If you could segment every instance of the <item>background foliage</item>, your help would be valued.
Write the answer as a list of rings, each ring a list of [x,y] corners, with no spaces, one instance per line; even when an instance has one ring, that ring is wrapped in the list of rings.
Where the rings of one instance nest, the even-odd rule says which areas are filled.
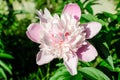
[[[95,5],[100,5],[96,2],[99,0],[87,0],[83,1],[79,0],[65,0],[67,1],[61,0],[39,0],[35,1],[29,0],[0,0],[0,79],[5,80],[120,80],[120,2],[119,0],[115,0],[116,2],[116,12],[115,14],[108,12],[103,12],[96,14],[95,15],[92,6]],[[41,66],[36,65],[35,58],[36,58],[36,54],[39,50],[38,49],[38,44],[32,42],[27,38],[25,33],[28,26],[31,22],[37,22],[35,11],[37,9],[44,9],[46,6],[53,14],[56,13],[61,14],[63,8],[65,4],[69,3],[72,2],[77,3],[80,7],[82,11],[82,16],[80,22],[83,23],[92,21],[96,21],[101,23],[102,25],[102,29],[98,35],[89,41],[95,46],[99,54],[99,55],[94,61],[86,63],[84,62],[79,61],[78,68],[78,75],[74,76],[72,76],[68,73],[66,69],[62,63],[62,60],[54,59],[51,63]],[[20,6],[14,6],[15,4]]]

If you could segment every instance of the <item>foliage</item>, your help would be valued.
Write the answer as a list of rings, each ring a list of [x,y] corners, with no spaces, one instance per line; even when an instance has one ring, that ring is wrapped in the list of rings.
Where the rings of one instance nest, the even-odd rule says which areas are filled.
[[[13,4],[16,0],[2,0],[1,2],[0,0],[0,5],[2,2],[2,5],[0,9],[0,79],[7,80],[7,79],[18,80],[70,80],[120,80],[120,51],[120,4],[119,0],[118,1],[118,3],[116,7],[116,12],[115,14],[107,12],[102,12],[95,15],[93,10],[92,5],[100,5],[96,2],[99,0],[83,0],[85,1],[79,0],[40,0],[36,1],[28,0],[29,1],[35,3],[35,9],[39,9],[47,7],[53,14],[56,13],[60,14],[61,10],[63,9],[64,5],[68,3],[73,2],[77,3],[81,8],[83,14],[82,14],[80,22],[83,23],[94,21],[96,21],[102,24],[102,29],[100,33],[95,37],[88,42],[90,42],[94,45],[97,50],[99,54],[99,56],[93,61],[88,63],[80,61],[79,60],[78,69],[78,74],[74,76],[71,76],[66,69],[62,63],[64,61],[56,59],[51,62],[51,63],[41,66],[37,66],[35,60],[36,56],[35,56],[38,51],[38,44],[36,44],[30,41],[26,36],[25,32],[28,25],[32,22],[37,22],[38,20],[39,19],[34,19],[36,15],[32,15],[30,14],[35,14],[26,10],[22,8],[21,10],[14,10]],[[19,19],[18,15],[19,15],[26,16],[20,19]],[[24,5],[23,4],[21,0],[18,0],[20,4]]]
[[[97,69],[92,67],[85,67],[81,68],[78,70],[78,74],[74,76],[71,76],[65,68],[66,67],[60,67],[56,72],[54,76],[49,79],[52,80],[85,80],[83,79],[88,80],[110,80],[104,73]]]
[[[3,79],[7,80],[7,76],[6,73],[10,73],[8,74],[12,75],[12,70],[11,72],[12,67],[10,63],[8,61],[9,59],[13,59],[13,56],[10,54],[5,52],[3,43],[2,42],[0,38],[0,79],[1,79],[5,78]],[[0,36],[1,36],[1,35],[0,34]]]

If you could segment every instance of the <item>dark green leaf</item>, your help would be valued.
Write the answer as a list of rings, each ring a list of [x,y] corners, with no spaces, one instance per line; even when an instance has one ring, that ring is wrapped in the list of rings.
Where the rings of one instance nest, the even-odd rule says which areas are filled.
[[[92,14],[93,14],[93,10],[91,6],[92,6],[93,3],[92,2],[88,2],[90,3],[86,4],[85,9],[87,9],[88,12]]]
[[[4,46],[1,40],[0,41],[0,48],[3,49],[4,47]]]
[[[84,67],[80,69],[79,72],[88,80],[110,80],[109,77],[108,77],[101,71],[95,68],[91,67]]]
[[[92,14],[93,14],[93,10],[91,6],[87,7],[86,6],[87,11]]]
[[[112,57],[109,52],[108,48],[103,44],[101,42],[100,43],[98,39],[96,42],[95,40],[95,46],[98,52],[102,59],[103,58],[112,68],[113,70],[114,68],[113,61]]]
[[[80,7],[82,11],[83,9],[83,3],[81,1],[77,1],[77,2]]]

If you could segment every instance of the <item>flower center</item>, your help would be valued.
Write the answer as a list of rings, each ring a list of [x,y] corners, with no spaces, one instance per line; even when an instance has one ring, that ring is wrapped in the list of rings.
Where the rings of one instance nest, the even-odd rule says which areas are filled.
[[[70,36],[69,32],[66,32],[65,34],[66,38],[69,34]]]

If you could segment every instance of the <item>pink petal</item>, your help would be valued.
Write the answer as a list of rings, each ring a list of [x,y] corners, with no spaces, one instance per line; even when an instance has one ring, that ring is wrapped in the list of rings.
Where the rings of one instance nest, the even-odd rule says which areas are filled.
[[[67,13],[71,15],[77,20],[79,20],[81,16],[81,12],[80,8],[77,4],[73,4],[71,3],[67,5],[66,5],[63,10],[63,13]]]
[[[86,30],[85,29],[86,33],[86,38],[88,39],[92,38],[101,30],[102,26],[100,23],[96,22],[91,22],[87,24],[83,24],[83,26],[84,26]]]
[[[88,45],[83,45],[82,47],[78,49],[77,54],[79,59],[83,61],[88,62],[94,60],[98,54],[95,48],[89,43],[86,44]]]
[[[38,65],[42,65],[48,63],[54,59],[56,57],[50,54],[45,54],[40,51],[39,51],[36,57],[36,61]]]
[[[64,64],[69,72],[70,72],[71,75],[76,75],[77,73],[77,67],[78,59],[77,55],[75,55],[73,56],[67,60],[64,59]]]
[[[41,27],[40,29],[40,24],[36,23],[33,23],[29,25],[27,29],[26,34],[30,40],[31,39],[34,43],[35,42],[39,43],[40,41],[40,35],[41,37],[40,33]]]

